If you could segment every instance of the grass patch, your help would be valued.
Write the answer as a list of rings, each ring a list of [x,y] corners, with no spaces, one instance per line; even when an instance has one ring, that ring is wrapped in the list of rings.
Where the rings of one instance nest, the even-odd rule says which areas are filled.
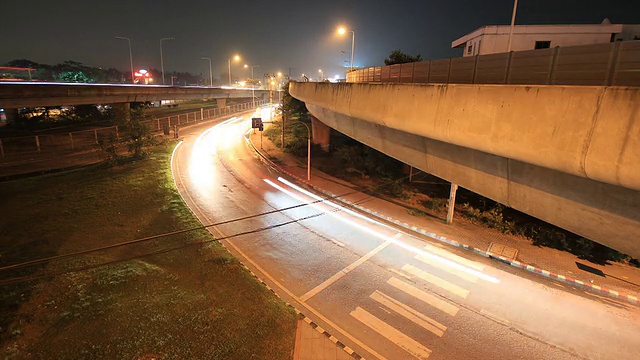
[[[7,359],[28,357],[64,359],[79,358],[153,358],[264,359],[287,359],[291,357],[294,342],[296,318],[292,310],[259,283],[220,244],[212,243],[151,256],[144,254],[194,242],[213,239],[208,232],[202,230],[157,239],[149,242],[61,260],[38,266],[0,272],[0,281],[22,276],[39,276],[95,265],[90,269],[24,282],[0,285],[0,356]],[[0,212],[0,261],[4,265],[111,244],[199,225],[179,196],[171,178],[169,161],[172,147],[154,148],[148,158],[112,168],[100,165],[62,173],[0,183]],[[117,261],[135,256],[141,256],[133,260]]]

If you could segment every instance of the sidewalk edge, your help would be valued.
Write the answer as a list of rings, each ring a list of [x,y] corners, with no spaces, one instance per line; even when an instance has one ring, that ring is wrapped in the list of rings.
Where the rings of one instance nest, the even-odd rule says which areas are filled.
[[[456,241],[397,220],[391,217],[384,215],[348,201],[330,192],[316,186],[281,167],[270,160],[256,148],[250,138],[246,137],[247,141],[256,153],[274,169],[295,179],[297,182],[302,183],[316,191],[331,197],[376,217],[433,239],[480,255],[532,273],[565,283],[577,286],[595,293],[603,294],[616,299],[625,300],[634,305],[640,306],[640,301],[638,297],[620,292],[562,275],[527,264],[515,260],[511,260],[493,253],[465,244],[460,243]]]

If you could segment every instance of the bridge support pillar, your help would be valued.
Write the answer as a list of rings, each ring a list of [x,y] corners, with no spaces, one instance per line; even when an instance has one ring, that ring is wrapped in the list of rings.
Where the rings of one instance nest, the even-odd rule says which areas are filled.
[[[221,109],[226,107],[226,98],[218,98],[216,99],[217,107]]]
[[[456,193],[458,188],[458,184],[451,183],[450,195],[449,199],[447,215],[446,222],[447,224],[451,224],[453,222],[454,212]]]
[[[316,117],[312,116],[311,118],[312,132],[312,140],[314,144],[320,145],[323,151],[328,152],[330,148],[330,142],[331,128],[320,121]]]
[[[4,108],[4,111],[0,113],[0,127],[16,121],[18,117],[18,109],[8,108]]]
[[[128,122],[131,118],[131,110],[130,103],[126,102],[127,103],[118,103],[112,104],[113,107],[116,111],[116,116],[119,117],[123,117]]]

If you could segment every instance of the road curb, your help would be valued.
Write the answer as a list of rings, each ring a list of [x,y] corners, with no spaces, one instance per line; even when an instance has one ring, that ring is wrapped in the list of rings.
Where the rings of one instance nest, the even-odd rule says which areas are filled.
[[[288,306],[294,310],[298,318],[310,325],[318,332],[323,335],[348,354],[354,358],[358,360],[365,360],[365,358],[356,353],[353,349],[344,344],[335,337],[333,336],[323,328],[312,320],[290,303],[280,297],[278,293],[256,274],[250,269],[246,265],[242,264],[245,269],[246,269],[262,284],[279,299],[283,301]]]
[[[350,202],[337,195],[316,186],[281,167],[270,160],[256,148],[248,136],[247,141],[254,150],[263,159],[273,168],[282,173],[294,179],[299,183],[303,183],[310,188],[334,199],[336,199],[352,207],[389,222],[433,239],[480,255],[504,263],[513,267],[525,270],[537,275],[546,277],[555,280],[582,288],[595,293],[602,294],[617,299],[626,301],[634,305],[640,306],[640,302],[638,297],[620,292],[562,275],[527,264],[515,260],[511,260],[499,255],[465,244],[460,243],[456,241],[434,233],[400,221],[393,218]]]

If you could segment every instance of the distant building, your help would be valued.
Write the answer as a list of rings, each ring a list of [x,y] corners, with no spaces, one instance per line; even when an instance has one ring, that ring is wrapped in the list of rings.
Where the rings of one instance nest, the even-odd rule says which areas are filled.
[[[516,25],[513,32],[511,50],[518,51],[548,48],[559,46],[570,46],[596,44],[618,41],[636,40],[640,39],[640,25],[618,24],[611,24],[607,18],[600,24],[552,25]],[[492,25],[482,27],[452,42],[452,48],[462,48],[464,57],[507,52],[510,25]]]

